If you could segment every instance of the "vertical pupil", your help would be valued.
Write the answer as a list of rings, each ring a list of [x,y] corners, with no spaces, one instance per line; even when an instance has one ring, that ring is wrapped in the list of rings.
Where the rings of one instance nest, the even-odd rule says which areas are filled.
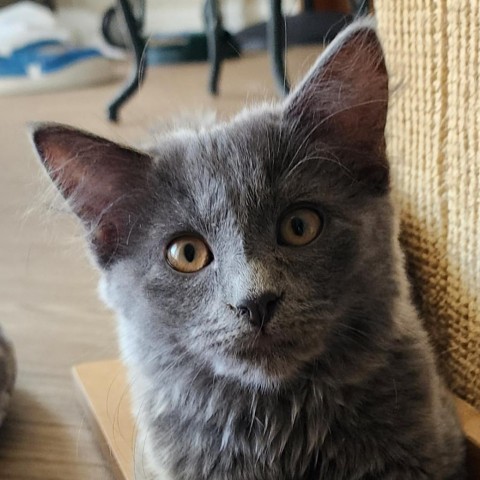
[[[190,263],[195,259],[195,248],[191,243],[187,243],[184,248],[184,255],[186,260]]]
[[[295,217],[291,219],[291,224],[292,230],[296,236],[303,236],[303,235],[305,231],[305,226],[304,221],[297,217]]]

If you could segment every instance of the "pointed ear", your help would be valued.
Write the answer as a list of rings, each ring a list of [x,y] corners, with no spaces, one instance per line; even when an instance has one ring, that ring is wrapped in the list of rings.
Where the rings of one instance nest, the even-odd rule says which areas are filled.
[[[147,155],[85,132],[70,127],[57,124],[36,124],[31,127],[31,137],[42,164],[60,192],[86,228],[88,238],[100,266],[106,267],[115,259],[125,253],[133,230],[141,227],[142,207],[148,195],[153,164],[151,158]]]
[[[287,97],[284,108],[285,118],[290,121],[314,142],[318,140],[344,151],[346,157],[355,157],[357,152],[359,165],[345,165],[363,175],[372,175],[380,188],[382,183],[388,188],[388,165],[385,155],[384,131],[387,117],[388,99],[388,75],[380,42],[376,34],[373,21],[368,19],[355,22],[339,34],[323,53],[297,88]],[[361,178],[368,182],[369,178]]]

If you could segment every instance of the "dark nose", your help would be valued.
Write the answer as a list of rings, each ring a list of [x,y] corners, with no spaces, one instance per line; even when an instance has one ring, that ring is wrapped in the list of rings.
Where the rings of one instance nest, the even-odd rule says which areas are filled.
[[[264,327],[272,318],[281,296],[269,292],[253,298],[248,298],[240,302],[237,306],[237,312],[254,326],[260,328]]]

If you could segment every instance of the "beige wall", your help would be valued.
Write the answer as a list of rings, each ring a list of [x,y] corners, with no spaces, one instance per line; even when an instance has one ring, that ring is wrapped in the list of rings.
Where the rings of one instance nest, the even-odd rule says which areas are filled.
[[[147,17],[146,32],[157,31],[168,32],[186,30],[200,30],[202,25],[202,15],[204,2],[200,0],[146,0],[148,16]],[[221,2],[226,28],[232,31],[237,31],[245,26],[267,18],[269,1],[265,0],[222,0]],[[61,7],[88,8],[101,13],[114,4],[116,0],[56,0],[57,5]],[[285,14],[291,14],[299,10],[300,0],[288,0],[283,2]]]

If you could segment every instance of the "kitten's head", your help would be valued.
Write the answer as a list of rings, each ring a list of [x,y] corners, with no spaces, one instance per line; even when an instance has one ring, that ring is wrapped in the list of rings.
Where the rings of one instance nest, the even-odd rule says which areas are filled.
[[[379,41],[371,27],[363,23],[347,29],[323,54],[297,89],[281,105],[245,111],[228,123],[207,130],[174,132],[149,152],[140,152],[65,126],[44,124],[34,127],[33,142],[48,173],[84,225],[92,253],[103,273],[104,296],[120,314],[124,347],[151,368],[161,356],[164,365],[182,363],[210,369],[214,374],[239,378],[243,383],[266,386],[280,384],[313,361],[336,361],[332,352],[353,352],[359,348],[365,350],[379,337],[387,321],[388,298],[393,295],[388,165],[385,156],[384,130],[387,110],[388,79]]]

